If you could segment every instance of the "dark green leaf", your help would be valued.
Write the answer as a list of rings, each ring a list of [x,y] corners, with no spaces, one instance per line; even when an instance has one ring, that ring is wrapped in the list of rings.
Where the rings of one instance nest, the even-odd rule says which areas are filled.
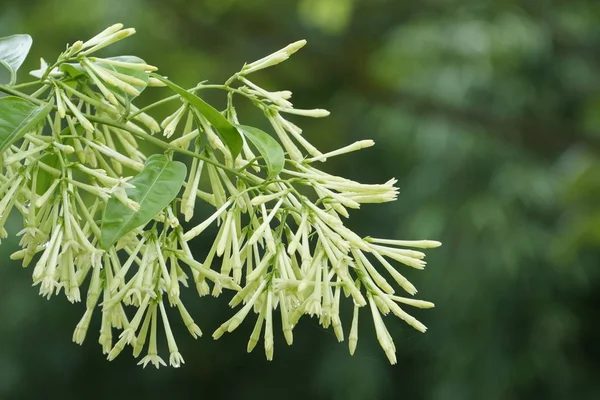
[[[56,178],[52,174],[41,168],[38,171],[36,185],[36,193],[41,196],[46,192]],[[43,156],[40,161],[51,167],[58,169],[60,168],[60,162],[59,158],[57,154],[52,152],[53,153],[48,153]]]
[[[4,152],[9,146],[18,140],[24,135],[35,128],[46,117],[53,107],[53,103],[48,103],[44,105],[37,105],[27,100],[12,96],[8,96],[0,99],[0,153]]]
[[[13,85],[16,81],[17,76],[16,73],[24,61],[32,45],[32,39],[29,35],[23,34],[18,34],[11,36],[0,38],[0,63],[9,70],[11,77],[9,85]]]
[[[216,109],[197,96],[159,75],[152,75],[163,82],[176,93],[185,99],[189,103],[215,127],[219,135],[222,140],[232,153],[234,159],[240,152],[243,144],[241,136],[238,130]]]
[[[269,173],[269,177],[273,177],[279,174],[284,167],[285,159],[284,152],[280,144],[269,134],[257,128],[251,126],[237,125],[238,129],[246,136],[257,149],[263,157],[266,163]]]
[[[132,230],[146,224],[162,210],[178,195],[188,172],[184,163],[169,160],[165,155],[153,155],[148,158],[142,171],[129,181],[135,188],[127,189],[126,193],[129,198],[139,203],[140,208],[137,213],[127,207],[114,197],[109,200],[103,214],[101,225],[101,244],[103,249],[107,249]]]
[[[77,78],[78,77],[85,74],[85,73],[83,69],[79,64],[69,63],[65,63],[60,65],[59,70],[73,78]]]

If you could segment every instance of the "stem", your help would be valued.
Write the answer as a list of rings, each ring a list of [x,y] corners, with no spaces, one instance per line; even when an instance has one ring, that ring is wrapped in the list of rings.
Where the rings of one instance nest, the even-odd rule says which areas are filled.
[[[127,119],[128,121],[145,112],[148,110],[160,105],[164,104],[180,97],[180,96],[176,94],[160,100],[144,107],[140,109],[136,112],[128,116]],[[207,87],[200,83],[195,87],[187,90],[193,93],[195,91]]]
[[[59,80],[52,80],[60,85],[62,89],[66,92],[79,98],[92,105],[98,109],[101,109],[105,111],[114,115],[118,115],[118,111],[111,107],[76,90],[72,88],[63,82]]]
[[[197,158],[213,165],[219,168],[246,179],[245,175],[235,169],[226,166],[216,161],[191,151],[174,146],[167,142],[165,142],[145,132],[132,129],[122,124],[109,119],[107,119],[84,113],[83,115],[90,121],[128,131],[139,138],[145,140],[166,150],[170,150],[188,156]]]
[[[13,85],[12,88],[17,89],[25,88],[28,87],[36,85],[40,85],[43,83],[40,81],[31,81],[33,82],[28,82],[16,85]]]
[[[140,109],[136,112],[128,116],[127,119],[128,121],[143,113],[144,113],[148,110],[171,101],[181,96],[177,95],[174,95],[163,99],[144,107]]]
[[[14,89],[14,88],[7,86],[9,85],[0,84],[0,91],[9,94],[28,100],[35,104],[40,105],[44,105],[48,103],[31,96]]]
[[[71,61],[75,61],[78,59],[74,58],[60,59],[61,56],[62,58],[62,53],[60,57],[59,55],[59,60],[56,61],[52,66],[48,67],[43,75],[40,80],[40,82],[42,82],[46,80],[48,76],[54,69],[59,67],[62,64]]]

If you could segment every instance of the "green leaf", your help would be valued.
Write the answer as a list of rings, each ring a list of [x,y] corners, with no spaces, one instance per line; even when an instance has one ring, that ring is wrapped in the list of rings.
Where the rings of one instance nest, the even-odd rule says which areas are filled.
[[[4,152],[7,148],[41,123],[51,110],[54,104],[50,103],[42,105],[37,105],[27,100],[12,96],[8,96],[0,99],[0,153]]]
[[[10,73],[11,77],[9,85],[12,85],[16,83],[17,75],[17,71],[23,63],[32,45],[32,37],[26,34],[18,34],[11,36],[0,38],[0,64],[7,68]]]
[[[264,158],[269,172],[269,177],[273,177],[279,174],[284,167],[285,157],[283,149],[279,143],[269,134],[257,128],[250,126],[236,125],[240,131],[244,134],[246,138],[250,140]]]
[[[36,185],[36,193],[41,196],[48,190],[52,183],[56,178],[52,174],[41,168],[38,171]],[[49,166],[58,169],[60,168],[60,160],[57,154],[53,152],[43,155],[40,160]]]
[[[197,96],[190,92],[159,75],[154,74],[153,76],[166,84],[169,88],[182,97],[210,122],[216,129],[221,139],[230,150],[234,159],[235,159],[242,149],[243,142],[240,134],[238,130],[216,109]]]
[[[59,70],[73,78],[76,78],[80,76],[85,75],[85,73],[83,69],[79,64],[71,63],[64,63],[59,66]]]
[[[162,210],[178,195],[188,172],[184,163],[169,160],[166,156],[155,154],[148,158],[142,171],[128,182],[136,187],[125,190],[130,199],[139,203],[140,209],[136,212],[127,207],[114,197],[109,200],[104,210],[101,225],[101,247],[106,250],[126,234],[137,228],[146,224]]]

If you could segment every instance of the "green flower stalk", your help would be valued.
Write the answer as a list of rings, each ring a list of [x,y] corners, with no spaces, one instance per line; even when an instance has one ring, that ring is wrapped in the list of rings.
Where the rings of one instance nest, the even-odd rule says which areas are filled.
[[[343,220],[362,204],[395,201],[398,194],[395,178],[381,184],[364,184],[330,174],[317,166],[329,159],[374,146],[373,140],[361,140],[336,150],[323,152],[316,148],[298,126],[287,119],[289,114],[317,118],[329,116],[327,110],[294,108],[289,91],[268,91],[253,83],[247,76],[283,62],[307,43],[300,40],[266,57],[245,65],[223,85],[199,84],[188,91],[156,73],[157,68],[134,56],[100,58],[95,53],[135,33],[117,23],[89,40],[74,42],[50,65],[42,60],[40,69],[31,73],[40,89],[29,95],[10,85],[0,85],[0,91],[11,95],[0,99],[0,235],[6,237],[5,225],[8,214],[14,209],[24,217],[19,250],[10,257],[33,267],[32,276],[41,296],[49,298],[63,293],[71,303],[85,301],[85,311],[73,334],[73,342],[83,344],[92,318],[102,318],[98,340],[103,352],[111,361],[129,347],[142,364],[181,366],[185,362],[176,343],[175,327],[182,324],[195,339],[203,334],[180,297],[183,290],[195,290],[200,297],[232,290],[234,314],[211,334],[215,340],[244,324],[255,324],[247,346],[251,352],[262,339],[267,360],[274,357],[274,329],[281,329],[288,344],[293,344],[293,331],[303,316],[315,317],[325,329],[331,328],[339,341],[347,340],[352,355],[358,343],[358,316],[361,309],[371,313],[378,341],[392,365],[396,362],[395,345],[383,319],[390,312],[423,333],[427,328],[403,309],[407,306],[430,309],[432,303],[396,295],[397,288],[412,296],[418,291],[396,268],[398,264],[423,270],[425,253],[417,250],[440,246],[439,242],[427,240],[411,241],[363,237],[348,228]],[[272,128],[272,133],[239,123],[234,104],[240,98],[248,99],[262,112]],[[167,86],[175,94],[143,108],[135,106],[135,99],[153,86]],[[217,89],[227,94],[227,108],[221,113],[197,95],[207,89]],[[176,110],[159,124],[150,113],[155,107],[168,102],[176,103]],[[190,251],[198,240],[210,240],[213,244],[203,260]],[[5,63],[14,77],[29,47],[21,45],[25,52]],[[343,300],[353,305],[353,320],[346,322],[339,316]],[[214,212],[203,221],[190,224],[197,209],[213,208]],[[140,150],[142,140],[162,149],[151,154]],[[166,340],[169,358],[158,355],[158,340]],[[16,35],[1,40],[21,41],[31,44],[28,35]],[[219,228],[215,238],[205,232],[211,225]]]

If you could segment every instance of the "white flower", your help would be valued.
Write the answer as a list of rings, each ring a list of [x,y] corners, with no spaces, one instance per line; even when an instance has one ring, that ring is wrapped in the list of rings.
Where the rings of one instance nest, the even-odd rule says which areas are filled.
[[[133,84],[142,85],[146,83],[142,81],[138,82],[137,78],[131,83],[126,82],[123,78],[131,81],[131,77],[116,72],[97,65],[84,58],[80,61],[82,65],[90,75],[94,75],[94,74],[111,86],[114,86],[133,96],[137,96],[140,94],[139,90],[134,87]]]
[[[368,296],[369,303],[371,310],[377,338],[381,346],[389,360],[392,365],[397,363],[396,353],[396,349],[392,339],[383,321],[375,303],[372,296]]]
[[[321,118],[329,116],[330,112],[326,110],[322,109],[313,109],[309,110],[290,108],[284,107],[280,107],[279,110],[281,112],[303,116],[315,118]]]
[[[163,134],[165,137],[170,138],[176,130],[177,126],[185,114],[187,108],[187,104],[184,104],[172,114],[167,117],[162,121],[160,125],[164,130]]]
[[[85,339],[92,315],[92,310],[88,309],[87,308],[82,318],[76,327],[73,334],[72,341],[80,345],[82,345]]]
[[[250,87],[250,91],[258,94],[264,97],[273,103],[281,107],[292,108],[293,106],[288,100],[291,96],[291,92],[287,91],[279,92],[269,92],[261,88],[252,82],[245,78],[241,76],[240,80]]]
[[[131,199],[127,197],[126,189],[130,188],[134,188],[135,186],[127,182],[131,177],[125,178],[118,178],[117,183],[110,189],[110,193],[116,198],[123,204],[127,207],[136,212],[140,210],[140,204]]]
[[[180,353],[177,351],[170,353],[169,361],[170,365],[175,368],[179,368],[181,364],[184,364],[184,360]]]
[[[414,241],[386,239],[373,238],[365,238],[366,241],[373,243],[384,244],[396,246],[400,246],[422,248],[435,248],[441,246],[442,243],[438,241],[428,240],[414,240]]]
[[[285,130],[283,125],[280,120],[275,117],[279,114],[275,114],[265,109],[265,114],[269,120],[283,146],[291,159],[299,162],[303,160],[304,156],[302,153],[292,141]]]
[[[326,160],[327,158],[348,153],[359,150],[369,147],[373,146],[375,144],[373,140],[361,140],[337,150],[322,154],[318,156],[306,160],[307,162],[322,161]]]
[[[267,280],[263,280],[258,287],[250,299],[243,308],[239,311],[230,319],[221,325],[213,334],[213,338],[217,339],[225,332],[233,332],[243,321],[256,302],[258,298],[263,292],[267,284]]]
[[[143,63],[121,61],[121,60],[101,58],[89,57],[92,62],[106,64],[124,68],[134,70],[146,72],[152,72],[157,70],[158,68],[154,66]]]
[[[165,308],[162,300],[159,304],[160,310],[167,339],[167,342],[170,354],[170,365],[175,368],[179,368],[184,361],[181,355],[178,350],[173,334],[170,327],[170,324],[167,317]]]
[[[100,144],[84,138],[85,143],[94,149],[107,156],[115,160],[115,161],[136,171],[141,171],[144,166],[142,162],[136,161],[103,144]]]
[[[271,361],[273,358],[274,349],[273,328],[272,312],[273,310],[273,292],[270,287],[267,291],[267,299],[265,307],[266,311],[265,324],[265,332],[264,339],[265,353],[267,360]]]
[[[202,336],[202,332],[198,326],[197,326],[189,313],[185,307],[180,299],[177,299],[176,305],[180,313],[182,319],[185,325],[188,329],[191,335],[195,338]]]
[[[92,46],[94,46],[102,41],[107,37],[117,32],[123,28],[123,24],[119,23],[110,26],[90,39],[81,45],[84,49]]]
[[[40,67],[39,69],[30,71],[29,74],[34,77],[40,80],[47,71],[49,67],[49,64],[42,58],[40,58]],[[48,74],[49,77],[55,78],[59,78],[63,76],[64,75],[63,73],[59,71],[58,67],[54,67]]]
[[[71,101],[63,92],[59,92],[62,97],[62,99],[67,106],[84,129],[89,132],[93,132],[95,130],[94,126],[81,112]]]
[[[199,235],[218,218],[226,211],[231,204],[231,200],[229,200],[224,204],[208,218],[204,221],[184,234],[183,239],[184,241],[188,241],[195,237]]]
[[[143,359],[139,361],[137,365],[142,365],[144,369],[147,365],[149,363],[153,364],[157,369],[162,365],[162,366],[166,366],[166,364],[162,358],[156,354],[152,354],[148,353]]]
[[[124,26],[121,24],[115,24],[86,42],[82,46],[82,48],[90,48],[80,53],[80,54],[85,56],[90,54],[114,43],[128,37],[132,35],[136,32],[135,29],[131,28],[120,30]]]
[[[245,65],[242,69],[241,74],[246,75],[256,71],[276,65],[286,60],[306,44],[306,40],[301,40],[291,44],[280,50],[270,55],[260,59],[252,63]]]

